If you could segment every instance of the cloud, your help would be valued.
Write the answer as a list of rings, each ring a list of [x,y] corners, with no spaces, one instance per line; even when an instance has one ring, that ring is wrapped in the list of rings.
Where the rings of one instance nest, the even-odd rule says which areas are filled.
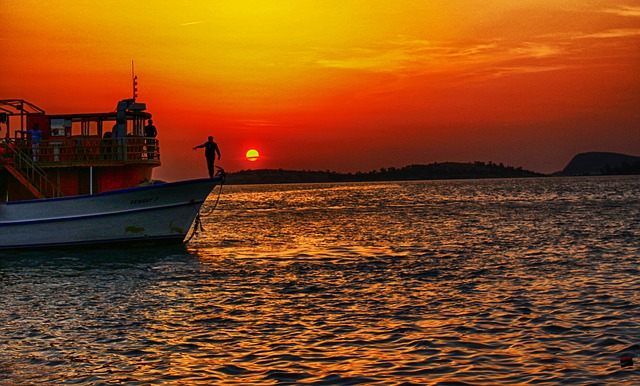
[[[513,48],[509,51],[518,57],[538,58],[543,58],[556,56],[560,56],[564,51],[560,46],[553,45],[546,43],[542,43],[526,42],[521,45]]]
[[[352,47],[339,50],[333,49],[329,50],[323,49],[317,50],[314,62],[321,67],[367,71],[370,72],[404,74],[419,73],[435,69],[454,62],[466,62],[488,57],[496,48],[495,43],[482,43],[459,46],[438,42],[433,42],[425,40],[400,38],[398,40],[383,42],[375,46],[365,48],[361,47]]]
[[[636,28],[629,28],[627,29],[612,29],[596,33],[577,36],[577,38],[597,38],[601,39],[606,38],[624,38],[629,37],[640,36],[640,29]]]
[[[610,8],[602,10],[602,12],[607,13],[613,14],[621,16],[634,17],[640,17],[640,6],[621,6],[617,8]]]
[[[377,73],[389,74],[399,77],[409,77],[432,74],[457,72],[465,81],[478,81],[516,75],[565,70],[575,65],[576,57],[583,55],[594,43],[586,43],[584,39],[614,39],[635,38],[640,36],[640,28],[613,28],[589,33],[577,31],[533,36],[526,41],[511,40],[502,38],[465,42],[442,42],[399,36],[393,40],[380,42],[368,47],[349,47],[341,49],[318,49],[314,51],[315,58],[311,61],[320,67]],[[624,7],[615,9],[621,13],[640,15],[640,7]]]
[[[253,128],[264,128],[281,127],[286,126],[279,122],[271,121],[273,120],[261,119],[246,119],[241,121],[240,122],[241,126]]]
[[[190,26],[195,25],[207,23],[204,21],[191,21],[193,22],[189,22],[181,23],[180,26]]]
[[[546,72],[564,70],[570,67],[564,66],[559,65],[555,66],[545,65],[538,66],[523,66],[503,67],[499,67],[494,70],[492,78],[497,78],[507,76],[521,74],[530,74]]]
[[[394,41],[380,43],[376,48],[354,48],[338,50],[318,50],[315,63],[322,67],[382,73],[390,73],[400,76],[407,76],[446,71],[458,67],[494,65],[510,61],[531,58],[539,59],[562,56],[565,52],[561,44],[529,42],[516,43],[499,40],[457,44],[446,42],[436,42],[417,39],[400,38]],[[526,72],[531,72],[532,65]],[[545,67],[545,72],[550,69]]]
[[[433,48],[429,42],[417,40],[412,41],[394,42],[382,42],[370,47],[352,47],[338,50],[334,49],[330,50],[317,50],[318,57],[314,62],[322,67],[359,70],[384,73],[406,71],[420,63],[424,63],[432,58],[433,54],[429,52]]]

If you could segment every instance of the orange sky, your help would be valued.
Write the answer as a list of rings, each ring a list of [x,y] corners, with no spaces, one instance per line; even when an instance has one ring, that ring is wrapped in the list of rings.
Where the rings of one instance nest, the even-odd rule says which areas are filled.
[[[92,2],[64,0],[53,1],[0,1],[0,98],[24,98],[52,113],[91,112],[115,109],[118,100],[131,97],[131,60],[135,60],[140,101],[146,102],[160,133],[163,166],[156,171],[156,178],[172,180],[207,176],[203,153],[190,150],[213,134],[223,153],[220,165],[229,171],[263,168],[330,170],[352,172],[412,164],[451,161],[491,161],[543,172],[560,171],[576,152],[609,151],[640,155],[640,1],[514,0],[397,0],[211,0],[164,3],[150,0]],[[245,160],[245,152],[255,147],[262,157],[254,163]]]

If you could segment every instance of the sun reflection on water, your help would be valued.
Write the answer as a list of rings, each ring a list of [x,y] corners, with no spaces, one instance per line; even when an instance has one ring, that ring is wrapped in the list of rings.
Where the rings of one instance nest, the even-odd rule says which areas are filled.
[[[215,215],[203,218],[206,231],[182,250],[120,251],[91,256],[79,251],[58,256],[27,255],[0,260],[2,280],[0,374],[8,384],[60,383],[207,384],[465,384],[542,384],[633,383],[637,378],[634,368],[620,368],[618,355],[640,350],[635,338],[640,335],[637,257],[640,253],[640,179],[561,179],[226,187]]]

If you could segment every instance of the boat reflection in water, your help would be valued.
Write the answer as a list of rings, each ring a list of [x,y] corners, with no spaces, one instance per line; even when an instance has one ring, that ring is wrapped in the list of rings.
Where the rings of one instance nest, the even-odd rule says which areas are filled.
[[[223,174],[212,178],[167,183],[152,180],[152,169],[160,165],[160,147],[157,138],[144,136],[145,121],[151,118],[144,104],[130,98],[119,102],[115,112],[70,114],[48,114],[36,105],[20,99],[0,100],[0,123],[6,125],[5,137],[0,140],[0,248],[20,248],[96,244],[119,244],[133,242],[183,242],[199,212],[200,207],[215,186],[223,183]]]
[[[205,230],[184,247],[82,249],[12,253],[0,251],[0,327],[0,385],[76,384],[179,385],[549,385],[639,385],[637,362],[640,331],[638,275],[640,200],[640,177],[607,177],[362,183],[352,184],[230,185],[220,199],[221,212],[201,219]]]

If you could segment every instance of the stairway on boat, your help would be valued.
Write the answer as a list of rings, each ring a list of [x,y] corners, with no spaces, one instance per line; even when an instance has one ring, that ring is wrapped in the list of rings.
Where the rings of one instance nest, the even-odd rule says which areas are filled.
[[[60,197],[63,195],[60,188],[60,185],[53,182],[49,179],[45,171],[33,160],[29,154],[15,146],[12,140],[5,137],[0,140],[0,166],[5,169],[11,174],[38,199],[56,197]]]

